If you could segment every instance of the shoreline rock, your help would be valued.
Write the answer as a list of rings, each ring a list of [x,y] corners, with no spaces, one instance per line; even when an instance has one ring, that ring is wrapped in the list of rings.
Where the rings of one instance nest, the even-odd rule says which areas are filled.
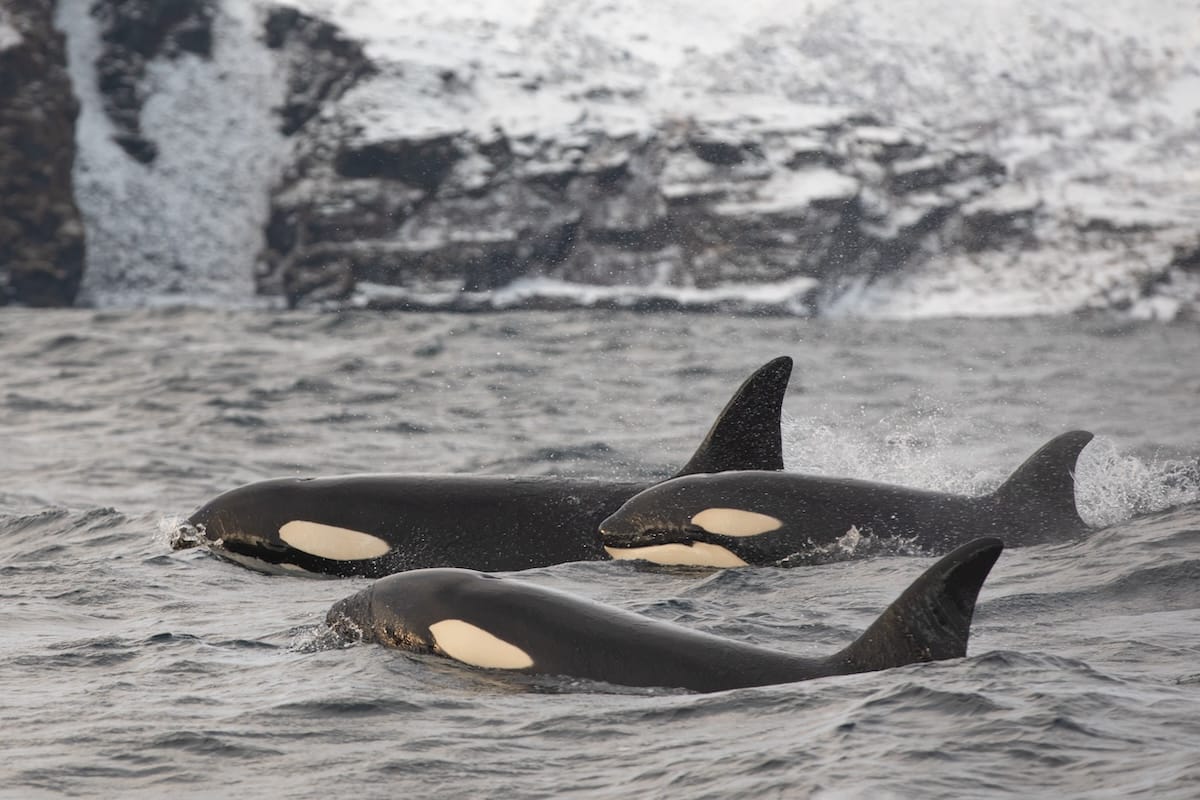
[[[54,4],[48,0],[5,0],[0,7],[0,27],[6,26],[11,35],[0,38],[0,304],[11,303],[40,307],[72,305],[78,291],[85,266],[85,230],[73,196],[72,173],[76,152],[74,124],[79,110],[65,66],[64,36],[53,27]]]

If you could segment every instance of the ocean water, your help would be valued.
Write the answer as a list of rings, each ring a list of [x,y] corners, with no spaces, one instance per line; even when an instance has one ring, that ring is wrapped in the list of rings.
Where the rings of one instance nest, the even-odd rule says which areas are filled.
[[[688,797],[952,798],[1029,796],[1195,798],[1200,789],[1200,332],[1195,323],[1141,324],[1101,317],[903,323],[602,312],[377,315],[264,312],[5,310],[0,316],[4,385],[0,397],[0,730],[0,796],[9,797]],[[1095,531],[1085,538],[1005,551],[982,592],[968,658],[874,673],[704,695],[498,673],[368,645],[341,646],[322,627],[327,607],[367,583],[259,575],[195,550],[171,551],[169,536],[177,521],[214,494],[250,480],[283,475],[376,471],[586,474],[650,479],[684,462],[736,385],[761,362],[785,353],[797,360],[784,423],[788,467],[968,493],[989,489],[1053,434],[1081,426],[1097,433],[1078,465],[1078,502]],[[908,553],[788,569],[666,570],[625,563],[566,564],[522,574],[524,578],[710,632],[801,653],[826,654],[853,638],[932,560],[930,554]]]

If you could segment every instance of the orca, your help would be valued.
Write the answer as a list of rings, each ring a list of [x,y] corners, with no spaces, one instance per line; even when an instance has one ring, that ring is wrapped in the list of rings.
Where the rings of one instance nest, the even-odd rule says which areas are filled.
[[[335,576],[381,577],[398,571],[434,567],[458,567],[488,571],[512,571],[572,561],[609,559],[598,536],[598,524],[649,483],[643,482],[537,476],[368,474],[263,480],[230,490],[197,509],[177,531],[172,545],[177,549],[204,544],[218,556],[264,572]],[[679,475],[730,469],[778,470],[783,468],[780,415],[793,360],[780,356],[756,370],[735,393]]]
[[[345,639],[372,642],[407,650],[439,654],[476,667],[565,676],[636,687],[673,687],[709,692],[881,670],[916,663],[965,657],[977,594],[1004,546],[998,538],[981,538],[963,545],[936,563],[907,588],[857,640],[828,658],[809,658],[693,630],[522,581],[459,569],[427,569],[392,575],[335,604],[326,615],[327,626]]]
[[[599,526],[606,551],[616,559],[641,559],[658,563],[722,567],[808,563],[828,557],[836,544],[849,542],[845,537],[869,536],[877,541],[895,538],[936,555],[982,534],[999,536],[1012,545],[1026,545],[1079,534],[1088,529],[1076,509],[1073,472],[1078,455],[1094,436],[1087,431],[1073,431],[1058,436],[1038,450],[994,492],[975,498],[851,479],[806,475],[786,472],[730,471],[715,475],[684,476],[658,484],[633,497]]]

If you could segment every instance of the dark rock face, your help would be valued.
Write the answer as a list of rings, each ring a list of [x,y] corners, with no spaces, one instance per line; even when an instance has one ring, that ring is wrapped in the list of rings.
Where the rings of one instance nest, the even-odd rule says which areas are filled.
[[[330,23],[282,6],[267,13],[263,41],[282,53],[290,75],[280,130],[293,137],[292,159],[272,195],[270,217],[256,278],[259,293],[285,297],[289,304],[362,302],[360,286],[399,288],[401,294],[367,300],[373,306],[475,308],[491,303],[487,293],[521,278],[541,277],[600,287],[669,286],[706,290],[732,283],[808,285],[812,307],[818,285],[832,291],[847,280],[897,271],[945,248],[1019,246],[1022,225],[984,207],[965,212],[1006,178],[998,161],[964,146],[934,142],[919,132],[889,128],[867,115],[819,110],[814,113],[753,114],[664,120],[649,127],[610,129],[594,121],[574,123],[565,130],[513,134],[497,126],[484,132],[432,126],[418,114],[411,133],[364,126],[360,112],[346,112],[338,99],[367,78],[385,106],[414,92],[443,98],[447,106],[471,100],[471,75],[439,74],[414,89],[404,68],[391,64],[385,74]],[[533,298],[524,305],[554,304]]]
[[[98,0],[91,6],[91,13],[99,21],[104,48],[96,63],[98,84],[104,99],[104,110],[120,132],[113,139],[132,157],[143,164],[153,162],[159,153],[156,144],[142,134],[140,116],[146,97],[144,81],[147,64],[158,57],[176,58],[184,52],[207,58],[211,55],[213,40],[212,24],[215,11],[215,0]]]
[[[72,193],[71,175],[75,156],[74,123],[78,110],[66,69],[63,35],[53,28],[53,3],[49,0],[2,0],[0,22],[6,19],[21,39],[7,47],[0,41],[0,303],[14,302],[32,306],[65,306],[73,303],[83,274],[85,246],[84,229]]]
[[[326,126],[298,148],[298,157],[275,196],[259,291],[284,294],[291,304],[347,300],[360,281],[410,290],[402,300],[374,300],[373,306],[421,305],[411,294],[440,293],[436,305],[465,308],[488,301],[471,295],[504,286],[518,278],[539,276],[599,286],[663,284],[706,289],[728,283],[779,283],[805,276],[826,284],[901,269],[930,248],[994,246],[1010,236],[977,212],[975,227],[962,223],[963,208],[1004,180],[1003,166],[983,154],[930,143],[917,133],[881,127],[874,119],[850,114],[820,118],[808,127],[743,120],[688,120],[633,134],[581,129],[566,136],[511,138],[500,129],[483,136],[457,131],[370,140]]]
[[[293,135],[327,103],[340,98],[345,91],[360,79],[374,72],[374,67],[367,59],[358,44],[344,37],[335,26],[289,7],[275,7],[268,11],[264,29],[264,41],[269,49],[286,51],[288,72],[287,98],[279,113],[282,118],[281,133]]]

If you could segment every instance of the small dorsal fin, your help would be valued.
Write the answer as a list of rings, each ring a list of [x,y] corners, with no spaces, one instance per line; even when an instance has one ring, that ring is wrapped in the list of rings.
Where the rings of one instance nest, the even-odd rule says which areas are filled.
[[[993,494],[1003,507],[1012,508],[1019,505],[1021,514],[1038,526],[1069,526],[1080,529],[1087,527],[1079,516],[1075,500],[1074,472],[1079,454],[1093,438],[1093,434],[1087,431],[1078,430],[1059,435],[1043,446],[1025,461]]]
[[[703,441],[689,461],[675,476],[736,470],[783,470],[783,462],[780,423],[782,404],[792,369],[792,358],[784,356],[770,361],[751,374],[739,388],[719,415]]]
[[[831,659],[837,666],[852,672],[881,670],[914,663],[965,657],[978,592],[1003,549],[1003,542],[996,538],[980,538],[959,547],[932,566],[907,588],[856,641]]]

